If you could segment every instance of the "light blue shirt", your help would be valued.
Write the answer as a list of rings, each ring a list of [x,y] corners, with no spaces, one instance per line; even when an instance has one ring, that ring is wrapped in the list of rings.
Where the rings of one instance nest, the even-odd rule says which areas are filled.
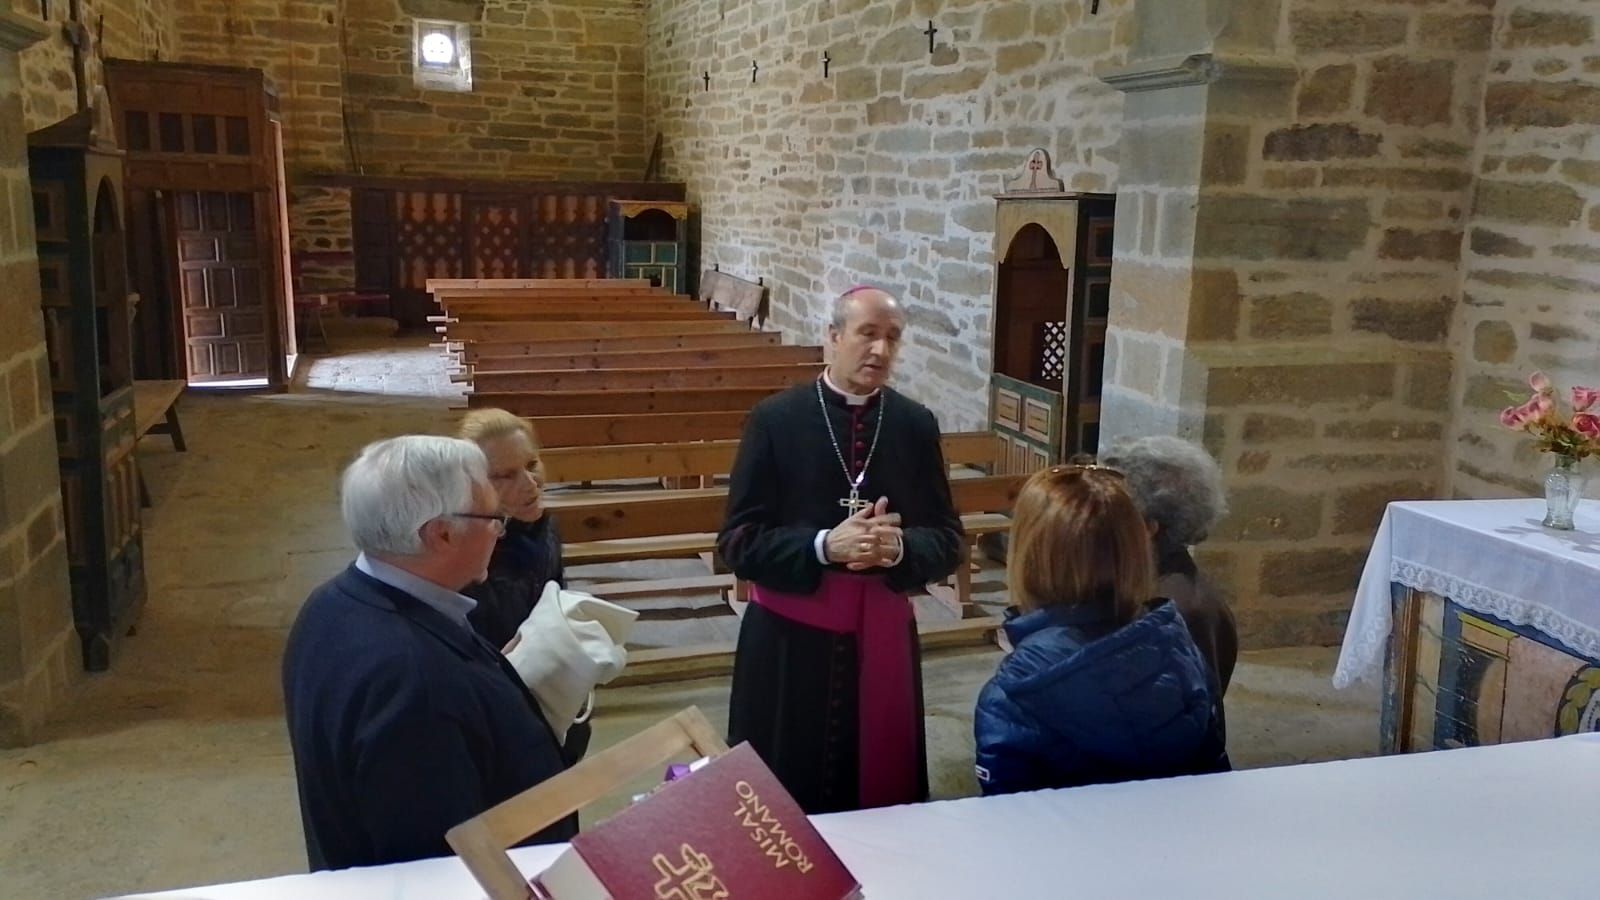
[[[358,556],[355,564],[358,570],[381,582],[404,592],[437,611],[465,629],[472,630],[466,618],[478,603],[471,598],[428,581],[390,564],[368,557],[363,553]]]

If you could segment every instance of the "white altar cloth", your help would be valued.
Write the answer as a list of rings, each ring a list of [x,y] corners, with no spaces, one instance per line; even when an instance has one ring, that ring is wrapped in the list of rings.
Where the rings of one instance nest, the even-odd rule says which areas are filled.
[[[1333,683],[1340,688],[1379,676],[1392,625],[1391,582],[1438,594],[1474,611],[1539,630],[1587,658],[1600,658],[1600,501],[1585,501],[1579,505],[1575,532],[1560,532],[1541,526],[1546,502],[1538,499],[1511,500],[1391,502],[1379,526],[1358,587]]]
[[[1600,797],[1600,733],[1549,740],[1145,782],[931,803],[814,817],[815,824],[874,900],[1025,898],[1425,898],[1594,898],[1593,840],[1595,804]],[[468,900],[484,896],[458,859],[448,858],[381,867],[301,875],[144,896],[166,900]],[[535,872],[560,852],[559,847],[513,849],[512,857],[525,872]]]

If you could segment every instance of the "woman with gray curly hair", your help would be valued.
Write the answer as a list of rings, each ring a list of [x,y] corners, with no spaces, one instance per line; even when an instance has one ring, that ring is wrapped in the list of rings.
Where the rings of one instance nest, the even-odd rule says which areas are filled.
[[[1129,490],[1151,530],[1157,559],[1158,595],[1173,600],[1218,679],[1219,695],[1228,685],[1237,659],[1237,633],[1234,617],[1221,588],[1199,571],[1189,549],[1202,542],[1228,511],[1219,465],[1202,447],[1177,437],[1153,436],[1118,442],[1099,455],[1099,464],[1124,472]]]

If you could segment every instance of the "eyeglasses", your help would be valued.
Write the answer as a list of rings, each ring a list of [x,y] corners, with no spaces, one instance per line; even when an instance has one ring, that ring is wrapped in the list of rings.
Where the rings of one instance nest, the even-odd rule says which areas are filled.
[[[1072,473],[1081,475],[1090,472],[1102,472],[1122,480],[1126,479],[1125,473],[1112,467],[1095,464],[1064,464],[1051,467],[1048,471],[1050,475],[1056,475]]]
[[[501,514],[464,513],[450,513],[445,515],[450,517],[485,520],[495,523],[495,529],[500,535],[505,533],[510,516]]]

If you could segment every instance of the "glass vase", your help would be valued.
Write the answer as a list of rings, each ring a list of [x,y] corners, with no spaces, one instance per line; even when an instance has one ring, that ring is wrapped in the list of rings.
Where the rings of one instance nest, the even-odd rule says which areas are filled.
[[[1557,455],[1553,467],[1543,480],[1547,504],[1547,514],[1542,524],[1546,527],[1558,530],[1574,530],[1574,514],[1583,494],[1584,478],[1578,469],[1578,460],[1569,456]]]

